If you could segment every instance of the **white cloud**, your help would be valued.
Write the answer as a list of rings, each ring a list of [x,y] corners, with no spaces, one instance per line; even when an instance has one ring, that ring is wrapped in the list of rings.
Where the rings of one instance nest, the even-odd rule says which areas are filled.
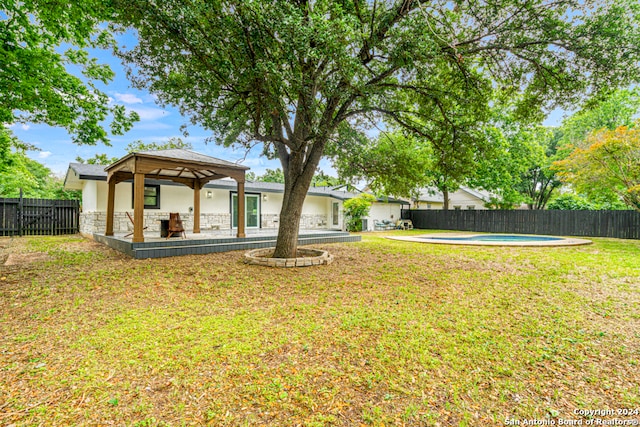
[[[135,130],[154,130],[169,129],[173,129],[174,127],[170,125],[164,123],[158,122],[148,122],[146,123],[138,123],[134,124]],[[164,139],[168,140],[168,137]]]
[[[117,100],[126,104],[134,104],[143,103],[142,99],[132,94],[126,93],[115,93],[114,95]]]
[[[41,159],[45,159],[52,155],[52,152],[48,151],[42,151],[38,152],[38,158]]]
[[[22,130],[27,131],[30,129],[30,126],[26,124],[22,124],[21,127]]]
[[[164,110],[158,108],[148,107],[135,107],[130,109],[135,112],[139,115],[141,120],[156,120],[168,116],[170,113]]]

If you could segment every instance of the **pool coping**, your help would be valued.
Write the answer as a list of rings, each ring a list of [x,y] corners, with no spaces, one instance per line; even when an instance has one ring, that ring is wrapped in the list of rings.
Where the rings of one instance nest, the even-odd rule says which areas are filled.
[[[590,240],[571,237],[527,234],[507,233],[479,233],[455,232],[453,233],[432,233],[420,235],[408,236],[385,236],[389,239],[422,243],[456,245],[479,246],[493,246],[516,247],[553,247],[586,245],[594,243]],[[538,237],[550,237],[559,238],[562,240],[531,241],[527,242],[521,241],[504,242],[484,241],[471,241],[451,240],[441,239],[444,237],[471,237],[485,234],[498,235],[512,235]],[[438,237],[438,239],[433,239],[429,240],[429,237]]]

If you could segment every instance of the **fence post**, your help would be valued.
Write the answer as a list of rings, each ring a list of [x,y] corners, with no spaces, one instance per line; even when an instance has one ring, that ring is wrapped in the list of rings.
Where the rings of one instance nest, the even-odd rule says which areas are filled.
[[[18,221],[18,233],[21,238],[23,235],[23,227],[24,223],[23,212],[23,190],[24,189],[20,188],[19,195],[19,200],[17,213]]]

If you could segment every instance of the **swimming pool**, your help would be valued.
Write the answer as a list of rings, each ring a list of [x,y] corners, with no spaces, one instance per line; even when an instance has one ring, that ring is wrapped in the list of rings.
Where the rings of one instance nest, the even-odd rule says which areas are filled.
[[[529,242],[552,241],[564,240],[563,238],[559,237],[524,235],[471,235],[473,236],[455,237],[440,237],[436,236],[424,237],[418,237],[420,238],[429,240],[430,239],[445,240],[468,241],[493,242]]]
[[[415,236],[388,236],[389,239],[409,241],[424,243],[444,244],[486,246],[566,246],[583,245],[593,243],[589,240],[566,237],[530,235],[508,234],[475,234],[453,233],[435,233]]]

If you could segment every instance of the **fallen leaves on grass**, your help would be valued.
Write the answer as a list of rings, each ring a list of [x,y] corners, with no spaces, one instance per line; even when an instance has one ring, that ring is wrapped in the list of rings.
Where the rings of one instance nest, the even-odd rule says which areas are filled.
[[[136,261],[96,243],[74,237],[14,239],[1,253],[45,252],[50,258],[27,264],[2,267],[0,287],[0,424],[31,425],[280,425],[284,426],[365,425],[501,425],[505,418],[539,418],[571,415],[574,409],[638,405],[638,371],[640,306],[636,284],[640,273],[632,260],[640,252],[639,242],[607,240],[587,248],[552,250],[529,248],[454,248],[386,240],[366,235],[363,242],[319,246],[336,256],[332,265],[312,268],[276,269],[244,265],[241,252]],[[591,298],[596,271],[598,292]]]

